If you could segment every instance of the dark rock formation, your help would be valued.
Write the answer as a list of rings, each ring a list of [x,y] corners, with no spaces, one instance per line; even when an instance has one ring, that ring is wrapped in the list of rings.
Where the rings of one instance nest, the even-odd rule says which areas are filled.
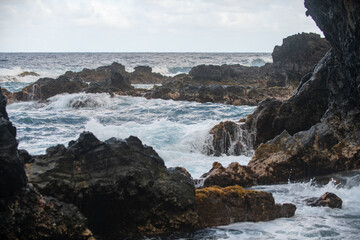
[[[248,131],[252,136],[252,143],[255,148],[261,144],[273,138],[285,130],[291,134],[308,129],[315,124],[318,123],[328,107],[328,102],[329,92],[326,83],[326,79],[334,73],[330,69],[336,65],[330,51],[318,64],[315,68],[314,72],[304,76],[295,94],[289,99],[283,102],[277,99],[267,99],[260,103],[259,107],[255,110],[253,114],[249,115],[245,123],[242,128]]]
[[[282,217],[292,217],[296,210],[296,206],[292,204],[275,204],[274,200],[271,193],[251,190],[245,190],[241,187],[237,186],[233,186],[224,188],[215,186],[196,190],[196,211],[199,216],[199,225],[202,227],[208,227],[212,226],[225,225],[236,222],[249,221],[257,222],[260,221],[267,221]]]
[[[0,90],[0,156],[0,198],[3,197],[11,196],[17,192],[21,191],[25,186],[27,182],[27,178],[25,174],[23,162],[21,162],[18,156],[17,149],[18,143],[16,139],[16,129],[9,120],[8,115],[6,111],[6,101]]]
[[[84,68],[83,70],[79,72],[75,72],[69,71],[64,74],[64,76],[68,77],[71,79],[77,79],[81,80],[85,82],[103,82],[107,80],[107,79],[111,77],[112,73],[116,72],[124,74],[126,73],[125,68],[125,66],[116,62],[115,62],[110,65],[106,66],[102,66],[95,69],[90,69]]]
[[[192,68],[188,75],[180,75],[164,82],[162,86],[157,87],[153,92],[148,94],[146,97],[151,98],[156,98],[205,102],[217,102],[236,105],[256,105],[261,101],[268,97],[272,97],[283,100],[287,99],[292,95],[293,91],[298,85],[301,79],[304,74],[311,71],[315,63],[321,59],[329,48],[329,44],[317,34],[309,33],[311,34],[302,33],[284,39],[283,46],[276,46],[273,55],[275,59],[273,64],[267,64],[261,67],[247,67],[239,65],[224,65],[220,66],[208,65],[202,65]]]
[[[195,204],[194,185],[188,174],[180,169],[166,169],[163,161],[151,147],[144,146],[138,138],[130,137],[125,140],[117,140],[113,138],[101,143],[92,133],[85,132],[81,134],[78,140],[70,142],[68,148],[59,145],[48,149],[46,155],[35,157],[35,161],[28,170],[30,181],[37,185],[43,194],[49,195],[66,202],[74,203],[89,220],[89,225],[94,232],[109,239],[118,239],[124,237],[168,233],[173,231],[190,230],[196,228],[197,218],[194,210]]]
[[[150,84],[161,83],[169,79],[169,78],[158,73],[154,73],[152,72],[152,68],[148,66],[138,66],[134,68],[134,72],[130,73],[129,74],[129,81],[134,84]]]
[[[16,138],[16,129],[9,120],[6,110],[6,101],[0,90],[0,191],[0,239],[90,239],[92,235],[91,231],[86,228],[86,219],[78,210],[75,206],[58,201],[58,200],[40,195],[37,191],[27,184],[27,178],[25,174],[23,160],[27,159],[25,151],[18,152]]]
[[[307,205],[315,207],[324,206],[324,207],[337,208],[342,208],[342,200],[336,194],[328,192],[327,192],[319,198],[311,198],[306,200],[307,204]]]
[[[236,162],[231,163],[226,169],[218,162],[214,162],[212,168],[209,172],[202,175],[201,177],[202,183],[202,187],[209,187],[215,185],[222,187],[232,186],[237,185],[243,187],[250,187],[256,184],[257,176],[253,172],[248,166],[242,166]]]
[[[284,181],[288,178],[295,179],[327,174],[335,172],[360,168],[360,83],[359,71],[360,67],[360,28],[356,27],[360,24],[360,3],[355,1],[322,1],[306,0],[305,4],[308,9],[307,13],[311,15],[322,30],[333,48],[318,65],[311,77],[300,85],[297,93],[288,101],[296,102],[302,99],[318,99],[318,87],[324,91],[322,103],[314,107],[306,101],[304,107],[295,112],[293,107],[290,111],[283,111],[279,110],[274,119],[278,119],[278,125],[274,124],[275,128],[274,136],[282,129],[276,126],[283,126],[282,130],[287,130],[272,140],[259,146],[249,165],[255,173],[259,174],[262,183],[270,183]],[[311,119],[301,117],[302,113],[305,116],[318,115]],[[288,122],[296,126],[291,128],[284,123]],[[267,121],[274,122],[273,118]],[[309,130],[305,129],[313,125]]]
[[[301,75],[300,77],[310,71],[313,67],[319,60],[323,58],[324,54],[329,50],[330,46],[328,42],[325,39],[319,40],[319,35],[313,33],[307,34],[302,33],[287,37],[283,41],[282,46],[275,46],[272,55],[273,63],[281,66],[288,71],[292,71]]]
[[[89,85],[83,81],[79,79],[72,79],[66,76],[61,76],[57,79],[47,78],[42,78],[37,81],[22,89],[22,91],[13,94],[15,99],[19,101],[44,100],[58,94],[65,93],[77,93],[82,91]]]
[[[90,230],[86,228],[87,220],[74,205],[61,202],[51,197],[44,197],[30,186],[11,197],[1,198],[0,205],[0,238],[5,240],[22,239],[66,239],[87,240],[94,239]]]
[[[360,3],[355,1],[338,1],[330,0],[324,1],[306,0],[305,5],[308,9],[307,13],[313,17],[317,24],[323,31],[332,48],[317,65],[312,73],[306,74],[302,79],[295,93],[289,100],[283,101],[269,99],[261,103],[254,113],[247,118],[245,124],[241,126],[251,137],[253,146],[257,148],[249,166],[258,177],[257,183],[267,184],[299,179],[360,168],[360,77],[359,73],[360,63]]]

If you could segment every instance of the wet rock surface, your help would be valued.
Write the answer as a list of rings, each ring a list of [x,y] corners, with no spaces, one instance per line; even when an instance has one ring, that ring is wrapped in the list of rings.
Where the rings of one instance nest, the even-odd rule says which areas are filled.
[[[307,205],[310,206],[317,207],[324,206],[322,207],[338,208],[342,208],[342,200],[336,194],[328,192],[327,192],[319,198],[311,198],[306,200]]]
[[[83,132],[77,141],[71,141],[66,149],[62,144],[48,149],[46,155],[36,157],[34,162],[28,169],[30,181],[37,185],[43,194],[49,195],[66,202],[75,204],[88,219],[90,228],[96,233],[109,239],[117,239],[121,237],[126,237],[167,233],[175,231],[184,231],[194,229],[197,222],[197,217],[194,210],[195,204],[194,186],[190,176],[180,169],[167,169],[163,161],[151,147],[144,146],[138,138],[132,137],[122,140],[110,139],[104,142],[99,141],[95,136],[88,132]]]
[[[206,227],[222,225],[227,225],[236,222],[250,221],[255,222],[272,220],[281,217],[292,217],[296,210],[296,206],[292,204],[275,204],[274,200],[271,193],[251,190],[245,190],[241,187],[237,186],[232,186],[224,188],[215,186],[196,190],[196,211],[199,216],[199,225],[202,227]]]

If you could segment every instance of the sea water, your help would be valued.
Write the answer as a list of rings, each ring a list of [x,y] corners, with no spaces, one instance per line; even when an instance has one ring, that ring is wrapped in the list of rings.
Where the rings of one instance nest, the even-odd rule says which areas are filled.
[[[194,178],[198,178],[210,169],[215,160],[226,166],[231,162],[236,161],[246,166],[251,157],[243,156],[229,156],[213,157],[205,154],[211,140],[209,130],[221,121],[231,120],[236,121],[253,112],[254,107],[153,99],[149,100],[141,97],[119,96],[112,97],[106,93],[96,94],[77,93],[57,95],[44,102],[26,102],[14,103],[7,106],[10,119],[17,128],[17,137],[20,149],[25,149],[32,154],[43,154],[48,147],[58,144],[65,144],[76,139],[82,131],[92,131],[101,141],[112,137],[126,138],[131,135],[136,136],[145,144],[153,147],[163,159],[167,167],[181,166],[186,168]],[[203,230],[189,234],[171,235],[168,239],[358,239],[360,234],[360,171],[355,171],[350,173],[334,174],[328,177],[337,179],[326,184],[319,184],[314,180],[267,186],[257,186],[252,189],[272,192],[277,203],[294,203],[297,207],[296,215],[291,218],[283,218],[268,222],[248,223],[237,223]],[[260,65],[271,61],[271,55],[266,53],[0,53],[0,86],[12,91],[17,91],[41,77],[55,77],[69,70],[79,71],[85,68],[95,68],[116,61],[125,65],[129,72],[137,65],[149,65],[157,72],[170,76],[179,73],[186,73],[194,66],[201,64],[227,64]],[[334,193],[343,199],[343,209],[317,208],[306,206],[304,200],[311,197],[318,197],[328,191]],[[32,71],[38,73],[39,77],[29,76],[21,78],[17,75],[25,71]],[[86,103],[85,107],[79,108],[78,102]],[[140,87],[152,87],[152,85],[141,85]]]

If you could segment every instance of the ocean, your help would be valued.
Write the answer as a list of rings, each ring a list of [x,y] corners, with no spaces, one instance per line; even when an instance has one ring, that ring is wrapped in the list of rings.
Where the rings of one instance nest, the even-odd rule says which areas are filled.
[[[246,165],[252,158],[247,156],[227,156],[215,157],[204,154],[212,137],[207,133],[215,125],[221,121],[242,119],[254,111],[255,107],[154,99],[146,99],[141,97],[119,96],[111,97],[106,93],[96,94],[77,93],[57,95],[44,102],[24,102],[9,104],[7,108],[10,119],[17,128],[17,137],[20,149],[25,149],[32,154],[43,154],[48,147],[58,144],[66,144],[71,140],[75,140],[82,131],[92,131],[101,141],[112,137],[126,138],[131,135],[139,137],[144,144],[151,146],[159,153],[168,167],[181,166],[186,168],[194,178],[198,178],[204,173],[210,170],[213,162],[218,161],[225,166],[234,161]],[[349,173],[335,174],[329,177],[335,180],[323,185],[311,179],[300,182],[289,182],[285,184],[252,187],[254,189],[272,192],[277,203],[293,203],[298,207],[294,217],[278,219],[270,222],[248,223],[239,223],[207,229],[188,234],[170,236],[169,239],[357,239],[360,234],[360,171],[354,171]],[[271,61],[271,53],[0,53],[0,86],[14,92],[42,77],[56,77],[68,71],[80,71],[84,68],[93,68],[118,62],[126,66],[126,70],[130,72],[138,65],[148,65],[156,72],[169,76],[173,76],[180,73],[188,73],[192,67],[202,64],[240,64],[248,66],[260,66]],[[318,197],[327,192],[333,192],[343,199],[343,209],[315,208],[306,206],[304,200],[311,197]],[[73,103],[80,100],[90,102],[87,108],[75,108]],[[26,71],[35,72],[41,76],[20,77],[19,74]],[[135,87],[152,87],[152,85],[136,85]]]

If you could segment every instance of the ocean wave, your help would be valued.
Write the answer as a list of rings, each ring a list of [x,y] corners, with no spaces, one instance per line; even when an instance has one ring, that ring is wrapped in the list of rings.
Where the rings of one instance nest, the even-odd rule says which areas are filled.
[[[111,98],[109,94],[107,93],[95,93],[97,94],[89,93],[78,93],[74,94],[65,94],[57,95],[53,97],[49,98],[49,107],[57,109],[74,108],[74,109],[83,108],[96,108],[103,107],[107,105],[111,102]]]

